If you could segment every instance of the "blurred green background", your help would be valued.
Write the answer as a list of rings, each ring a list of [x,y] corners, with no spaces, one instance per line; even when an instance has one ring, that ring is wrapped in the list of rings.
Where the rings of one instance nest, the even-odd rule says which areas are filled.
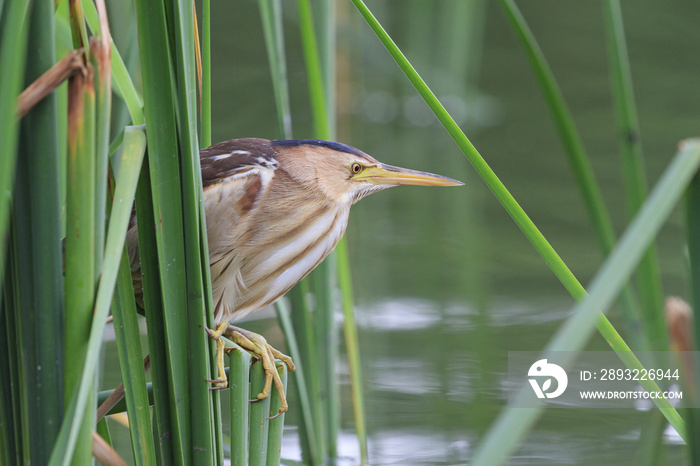
[[[338,29],[337,96],[338,140],[357,147],[387,163],[443,174],[466,182],[466,187],[445,189],[403,187],[375,195],[355,205],[347,232],[362,350],[371,464],[462,464],[506,401],[507,351],[539,350],[566,316],[573,301],[488,190],[349,2],[337,2]],[[574,273],[585,285],[599,267],[603,259],[560,143],[525,56],[497,4],[480,0],[373,0],[369,6]],[[622,4],[649,181],[652,186],[674,153],[678,140],[698,134],[700,57],[697,53],[699,3],[653,1]],[[627,225],[624,196],[600,2],[537,1],[518,2],[558,79],[582,135],[618,233]],[[256,0],[212,3],[213,85],[213,141],[246,137],[279,138],[268,65]],[[640,427],[648,418],[647,413],[628,410],[596,410],[571,407],[547,410],[509,464],[630,464],[638,450]],[[293,5],[285,5],[287,50],[295,138],[311,137],[312,129],[303,61]],[[657,242],[665,294],[688,297],[687,266],[680,213],[666,224]],[[358,453],[352,434],[347,370],[340,361],[345,434],[340,441],[341,464],[356,464]],[[287,418],[283,458],[300,459],[295,428],[299,414],[292,402]],[[275,346],[284,346],[275,318],[246,323],[251,330],[262,331]],[[668,464],[679,464],[685,455],[678,436],[666,435]],[[589,348],[608,349],[596,334]],[[616,323],[620,315],[613,309],[611,319]]]

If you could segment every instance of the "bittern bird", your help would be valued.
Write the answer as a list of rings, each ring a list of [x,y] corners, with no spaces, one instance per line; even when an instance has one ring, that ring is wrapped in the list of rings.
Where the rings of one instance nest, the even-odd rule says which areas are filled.
[[[223,365],[223,334],[244,348],[260,356],[266,375],[266,383],[258,399],[268,396],[273,380],[279,392],[281,400],[280,414],[288,408],[283,389],[274,364],[274,356],[284,361],[291,371],[294,367],[291,359],[270,347],[261,336],[230,325],[228,320],[241,317],[276,301],[315,268],[335,247],[345,232],[351,205],[373,192],[400,185],[447,186],[464,184],[459,181],[433,174],[386,165],[357,149],[341,143],[317,140],[271,140],[248,138],[225,141],[201,150],[200,154],[215,318],[217,329],[209,332],[217,341],[217,362],[219,379],[212,381],[222,388],[227,385]],[[128,233],[132,271],[139,270],[135,224]]]

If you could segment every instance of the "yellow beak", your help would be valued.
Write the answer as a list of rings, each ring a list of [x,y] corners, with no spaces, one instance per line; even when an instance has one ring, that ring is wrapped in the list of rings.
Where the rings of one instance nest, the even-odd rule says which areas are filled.
[[[355,180],[362,181],[366,181],[375,185],[388,185],[392,186],[407,185],[434,186],[454,186],[463,185],[464,183],[453,179],[430,173],[382,164],[365,166],[363,170],[352,177]]]

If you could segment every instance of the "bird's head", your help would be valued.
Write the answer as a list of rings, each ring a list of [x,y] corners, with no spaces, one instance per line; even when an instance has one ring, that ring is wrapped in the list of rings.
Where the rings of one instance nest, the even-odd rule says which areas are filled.
[[[281,165],[290,175],[306,184],[313,185],[322,191],[327,196],[337,202],[351,204],[374,192],[395,186],[406,185],[435,186],[452,186],[463,185],[462,182],[435,174],[388,165],[380,162],[369,155],[353,147],[337,142],[314,140],[273,141]]]

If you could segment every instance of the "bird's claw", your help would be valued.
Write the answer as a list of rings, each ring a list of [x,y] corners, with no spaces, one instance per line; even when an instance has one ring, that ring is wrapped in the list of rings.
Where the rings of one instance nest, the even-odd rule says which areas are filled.
[[[205,379],[206,382],[211,383],[216,385],[209,387],[209,390],[221,390],[227,387],[228,386],[228,382],[226,378],[224,377],[225,378],[209,379]]]
[[[270,346],[262,336],[230,325],[226,321],[219,324],[215,330],[205,329],[210,337],[217,341],[217,361],[218,379],[208,381],[217,385],[210,389],[224,389],[228,384],[224,368],[223,355],[225,348],[221,337],[225,335],[235,343],[248,351],[257,359],[261,360],[265,374],[265,385],[254,401],[265,399],[269,396],[273,382],[280,395],[280,407],[277,415],[273,416],[271,419],[287,411],[288,407],[283,385],[275,365],[275,358],[281,360],[287,367],[289,371],[294,371],[295,367],[291,358]]]

